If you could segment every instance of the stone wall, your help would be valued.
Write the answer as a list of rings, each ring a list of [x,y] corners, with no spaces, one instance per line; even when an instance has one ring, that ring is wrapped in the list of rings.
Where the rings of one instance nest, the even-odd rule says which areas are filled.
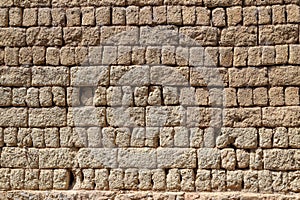
[[[118,200],[132,199],[175,200],[188,199],[300,199],[300,114],[299,97],[300,75],[300,49],[299,40],[300,0],[293,0],[0,0],[0,199],[6,200],[19,199],[94,199]]]

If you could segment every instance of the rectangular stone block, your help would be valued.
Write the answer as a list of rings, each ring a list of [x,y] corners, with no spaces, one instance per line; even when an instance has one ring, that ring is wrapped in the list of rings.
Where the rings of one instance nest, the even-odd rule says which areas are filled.
[[[76,155],[76,151],[74,151],[70,148],[61,148],[57,149],[49,148],[44,148],[46,149],[41,149],[40,148],[38,158],[39,156],[39,167],[40,169],[53,168],[72,168],[77,166]]]
[[[300,168],[299,158],[300,150],[298,149],[267,149],[263,151],[264,157],[264,169],[277,171],[282,170],[286,171],[289,170],[299,170]]]
[[[229,27],[222,30],[221,35],[220,44],[226,46],[253,46],[257,44],[257,28],[253,26],[248,27],[244,26],[239,26],[235,27]]]
[[[189,69],[186,67],[177,67],[159,66],[154,66],[150,68],[150,78],[151,84],[157,85],[172,86],[181,86],[188,85],[189,79],[188,81]]]
[[[25,29],[17,28],[1,28],[0,31],[0,45],[1,47],[10,46],[17,46],[15,47],[25,46],[26,44],[26,40]]]
[[[157,167],[160,168],[196,168],[197,165],[196,160],[196,151],[195,149],[185,148],[158,148],[157,151]]]
[[[169,26],[171,25],[167,26],[157,26],[151,27],[145,26],[140,28],[140,45],[177,45],[178,43],[178,28],[174,26]]]
[[[296,106],[290,106],[288,107],[272,107],[262,108],[262,122],[263,126],[270,127],[276,127],[280,126],[289,127],[299,126],[300,124],[300,107]]]
[[[2,148],[1,159],[1,167],[20,168],[38,168],[39,166],[38,161],[39,157],[38,154],[38,150],[36,149],[29,148],[29,149],[14,147],[4,147]]]
[[[102,107],[84,106],[76,108],[69,108],[67,117],[68,125],[71,126],[93,126],[97,127],[99,126],[104,127],[106,124],[106,117],[105,115],[106,109]]]
[[[238,87],[261,86],[265,86],[268,84],[267,69],[265,68],[253,68],[248,67],[250,68],[244,68],[240,69],[234,68],[229,69],[229,85],[233,87]]]
[[[261,109],[259,108],[234,108],[230,109],[225,109],[223,115],[223,124],[224,126],[233,127],[256,127],[261,126],[261,116],[262,118]]]
[[[27,125],[28,116],[27,115],[27,109],[25,108],[17,108],[14,107],[10,108],[0,108],[0,126],[4,126],[5,127],[9,126],[22,127],[26,127]]]
[[[71,85],[74,86],[96,86],[101,85],[105,86],[109,84],[109,70],[108,66],[91,66],[89,67],[72,67],[71,70]]]
[[[65,86],[69,85],[69,69],[66,67],[54,67],[40,66],[36,66],[32,68],[32,85],[35,86]]]
[[[110,83],[111,85],[130,86],[138,86],[149,85],[150,83],[150,70],[149,66],[143,65],[141,66],[137,65],[135,66],[112,66],[110,72]]]
[[[152,126],[157,127],[157,126],[161,127],[168,126],[184,126],[186,123],[186,110],[184,107],[170,106],[152,106],[146,108],[146,125],[151,127]]]
[[[219,127],[222,120],[221,121],[222,110],[220,109],[214,108],[188,107],[187,110],[186,122],[187,126],[192,127]]]
[[[157,153],[155,149],[147,148],[130,148],[126,149],[122,148],[118,150],[118,163],[120,168],[137,168],[148,169],[152,169],[156,168],[157,164],[156,161]]]
[[[180,36],[180,43],[181,45],[194,46],[213,46],[217,45],[219,33],[218,29],[216,27],[202,26],[198,26],[194,27],[184,27],[180,28],[179,32]]]
[[[79,167],[84,168],[116,168],[118,167],[117,156],[117,149],[115,148],[81,148],[78,152],[76,158],[77,161],[79,165]]]
[[[26,39],[27,45],[32,46],[60,46],[63,44],[62,33],[62,28],[60,27],[54,27],[50,28],[46,27],[31,27],[26,30]]]
[[[273,67],[269,69],[269,84],[271,84],[273,86],[286,86],[284,85],[294,86],[292,85],[298,86],[300,83],[300,68],[296,66],[286,66],[282,67]]]
[[[107,108],[107,113],[106,111],[107,117],[107,121],[110,126],[115,126],[119,127],[126,126],[132,127],[141,126],[145,126],[145,120],[144,122],[145,116],[145,112],[144,108],[140,107],[128,107],[128,108],[120,106],[121,107],[111,107]]]
[[[284,44],[288,44],[297,43],[299,36],[298,26],[293,24],[290,24],[286,25],[267,25],[259,26],[259,44],[261,45],[265,45]]]
[[[1,73],[0,80],[0,85],[3,86],[30,86],[31,82],[30,78],[31,76],[31,71],[29,68],[17,67],[11,67],[1,66],[0,69],[0,75]]]
[[[202,148],[197,151],[198,161],[198,165],[200,169],[220,169],[221,163],[221,153],[219,149],[211,148]]]
[[[66,110],[65,108],[58,107],[54,107],[52,108],[30,108],[29,111],[29,126],[34,127],[48,127],[57,126],[59,127],[66,126],[67,115]]]

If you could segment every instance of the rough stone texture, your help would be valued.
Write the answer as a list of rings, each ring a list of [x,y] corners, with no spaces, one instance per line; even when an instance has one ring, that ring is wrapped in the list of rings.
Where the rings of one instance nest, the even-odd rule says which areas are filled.
[[[99,199],[115,200],[132,199],[174,200],[231,199],[248,200],[299,199],[300,185],[300,106],[299,90],[300,80],[300,49],[299,42],[300,4],[297,0],[90,0],[0,0],[0,200],[21,199],[68,199],[72,200]]]

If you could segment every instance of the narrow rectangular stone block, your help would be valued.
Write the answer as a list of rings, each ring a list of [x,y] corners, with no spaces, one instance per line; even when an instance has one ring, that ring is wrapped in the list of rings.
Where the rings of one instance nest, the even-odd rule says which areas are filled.
[[[25,46],[26,44],[26,40],[25,29],[19,28],[1,28],[0,31],[0,45],[1,47],[10,46],[14,46],[18,47],[21,46]]]
[[[76,156],[76,151],[74,151],[70,148],[62,148],[56,149],[50,148],[46,148],[44,149],[40,149],[39,152],[39,168],[43,169],[50,168],[54,168],[52,169],[59,168],[72,168],[76,166],[77,165]]]
[[[0,75],[1,73],[0,80],[0,85],[3,86],[30,86],[31,82],[30,78],[31,76],[31,71],[29,68],[17,67],[11,67],[1,66],[0,69]]]
[[[267,149],[263,151],[264,157],[264,169],[277,171],[282,170],[286,171],[289,170],[298,170],[300,169],[300,165],[299,160],[300,150],[296,149]]]
[[[279,127],[277,126],[292,127],[299,126],[300,124],[300,107],[296,106],[289,106],[287,107],[270,107],[262,108],[262,122],[263,126],[268,127]]]
[[[282,67],[276,66],[278,67],[271,67],[269,70],[269,84],[271,84],[273,86],[286,86],[284,85],[294,86],[292,85],[298,86],[300,83],[300,68],[297,66],[286,66]]]
[[[160,168],[196,168],[196,151],[195,149],[183,148],[158,148],[157,151],[157,167]]]
[[[118,150],[118,159],[119,167],[124,168],[137,168],[152,169],[156,168],[156,161],[157,153],[155,149],[145,148],[132,148],[124,149],[122,148]]]
[[[26,127],[27,125],[28,115],[27,117],[28,110],[25,108],[17,108],[14,107],[10,108],[0,108],[0,126],[5,126],[3,127],[11,126],[22,127]]]
[[[40,66],[36,66],[32,68],[32,85],[35,86],[65,86],[69,85],[69,69],[66,67],[54,67]]]
[[[106,113],[107,117],[107,121],[110,126],[115,126],[119,127],[124,126],[134,127],[143,126],[145,125],[144,116],[145,118],[145,112],[144,108],[140,107],[128,107],[128,108],[120,106],[121,107],[111,107],[107,108],[107,112]]]
[[[58,107],[54,107],[52,108],[30,108],[29,111],[29,126],[34,127],[49,127],[56,126],[60,127],[62,126],[66,126],[67,113],[65,108]]]
[[[78,152],[76,158],[78,163],[81,168],[116,168],[118,167],[117,156],[117,149],[115,148],[81,148]]]
[[[37,149],[29,148],[29,149],[14,147],[4,147],[2,148],[1,159],[1,167],[20,168],[38,168],[39,166],[38,159],[39,161],[38,151]]]

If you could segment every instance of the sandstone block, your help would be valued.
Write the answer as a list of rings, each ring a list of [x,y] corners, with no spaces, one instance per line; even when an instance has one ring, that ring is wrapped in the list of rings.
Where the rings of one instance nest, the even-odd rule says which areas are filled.
[[[28,120],[27,113],[27,109],[25,108],[17,108],[11,107],[13,108],[0,108],[0,126],[4,126],[5,127],[10,126],[23,127],[27,126],[27,118]]]
[[[158,66],[154,66],[150,68],[150,80],[151,84],[156,84],[167,86],[184,86],[188,84],[188,68],[184,67],[176,67]]]
[[[299,107],[295,106],[291,106],[287,107],[271,107],[263,108],[262,111],[262,124],[267,127],[275,127],[282,126],[286,127],[297,126],[299,125],[299,120],[300,116],[299,111]]]
[[[64,190],[68,189],[70,180],[70,172],[68,170],[64,169],[56,169],[55,171],[54,169],[53,178],[53,189],[60,190]]]
[[[299,150],[297,149],[267,149],[265,150],[264,151],[264,168],[270,170],[298,170],[300,166],[299,161]]]
[[[232,46],[251,46],[256,45],[257,41],[257,30],[256,28],[252,26],[248,27],[244,26],[239,26],[241,27],[229,27],[222,30],[221,35],[220,43],[221,45]]]
[[[95,15],[96,24],[99,25],[106,25],[110,24],[111,18],[110,11],[110,7],[98,7],[100,8],[96,8]]]
[[[202,148],[197,151],[198,161],[198,165],[200,169],[220,169],[221,163],[221,154],[220,150],[212,148]]]
[[[46,148],[44,149],[40,149],[39,152],[39,168],[45,169],[46,168],[71,168],[77,166],[77,162],[75,158],[77,153],[69,148],[62,148],[58,149]]]
[[[80,126],[78,127],[85,126],[99,127],[98,126],[104,127],[106,124],[106,109],[102,107],[84,106],[83,107],[73,108],[69,108],[67,116],[68,125],[73,126]]]
[[[189,26],[180,28],[179,33],[179,34],[183,36],[180,37],[180,43],[181,45],[194,46],[214,46],[217,44],[217,40],[219,33],[218,29],[214,27],[204,26],[200,26],[188,27]]]
[[[86,148],[81,148],[78,153],[77,156],[78,163],[80,167],[85,168],[104,168],[102,167],[109,168],[116,168],[118,164],[117,163],[117,149],[107,148],[90,148],[92,149]]]
[[[258,87],[253,90],[253,104],[255,105],[262,106],[266,106],[268,103],[268,93],[267,88],[262,87]]]
[[[107,169],[96,169],[95,172],[95,189],[99,189],[106,190],[108,189],[108,179],[109,173]]]
[[[264,128],[260,128],[259,131],[259,146],[263,148],[271,148],[273,145],[273,140],[272,142],[273,134],[273,130],[271,129]]]
[[[157,154],[156,150],[148,148],[139,149],[137,148],[122,149],[124,148],[118,150],[118,159],[119,167],[124,168],[144,168],[149,169],[156,168],[156,160]]]
[[[53,188],[53,170],[44,169],[46,170],[41,169],[39,173],[39,189],[42,190],[48,190]]]
[[[287,87],[285,90],[285,105],[291,106],[292,105],[299,105],[299,88],[297,87]]]
[[[224,114],[224,122],[223,122],[225,126],[236,127],[250,127],[248,126],[254,127],[261,126],[262,121],[261,120],[262,113],[260,108],[241,108],[233,109],[235,108],[231,109],[225,109]]]
[[[213,25],[218,27],[222,27],[226,25],[225,16],[226,16],[225,11],[223,8],[217,8],[213,10],[212,13],[212,21]]]
[[[35,8],[25,8],[23,11],[23,21],[22,25],[28,27],[37,25],[37,16],[38,12],[36,11],[39,11]]]
[[[161,148],[157,149],[157,162],[158,168],[196,168],[196,150],[192,149],[180,148]]]
[[[51,9],[47,8],[39,8],[38,11],[38,25],[41,26],[48,26],[52,25],[51,18]]]
[[[149,126],[157,126],[161,127],[168,126],[175,126],[184,125],[186,124],[185,109],[182,107],[168,106],[164,106],[158,107],[156,106],[146,107],[146,125]]]
[[[72,67],[71,70],[71,85],[74,86],[97,86],[99,85],[104,86],[108,85],[109,79],[108,72],[109,74],[108,67],[106,66],[92,66],[88,67]]]
[[[5,145],[9,147],[10,146],[17,146],[17,136],[18,132],[17,128],[13,127],[8,127],[3,130],[3,141]]]
[[[272,13],[271,10],[271,6],[261,6],[263,7],[259,7],[258,10],[258,24],[270,24],[271,22]]]
[[[37,169],[28,169],[30,170],[25,170],[24,187],[24,189],[31,190],[38,190],[39,188],[39,170]]]
[[[17,28],[1,28],[0,33],[0,46],[25,46],[25,40],[26,38],[25,33],[25,29]]]
[[[159,45],[157,44],[164,45],[175,45],[179,43],[177,42],[178,36],[178,28],[174,26],[156,26],[152,27],[141,27],[140,30],[140,44],[149,45]]]
[[[45,85],[54,86],[67,86],[69,83],[69,69],[66,67],[45,67],[37,66],[32,68],[32,85],[35,86],[47,86]]]
[[[294,25],[291,24],[287,25],[278,25],[274,26],[268,25],[264,25],[259,27],[259,44],[262,45],[267,44],[265,45],[280,44],[287,44],[296,43],[299,37],[298,28]]]
[[[226,183],[227,183],[228,190],[233,191],[238,191],[242,189],[243,177],[243,172],[241,170],[237,170],[235,171],[227,171]]]
[[[210,170],[206,170],[198,169],[197,171],[195,183],[196,191],[211,191],[211,172]]]
[[[81,11],[82,13],[82,25],[85,25],[83,26],[87,25],[91,26],[95,25],[95,11],[93,7],[84,7],[84,9],[83,7]]]
[[[289,146],[293,148],[299,148],[300,134],[300,130],[297,128],[289,128],[288,131],[289,142]]]
[[[51,9],[52,25],[55,26],[65,26],[66,24],[66,13],[65,9],[61,8],[53,8]]]
[[[10,174],[10,181],[11,189],[20,190],[20,189],[24,189],[24,180],[25,176],[24,178],[25,172],[24,174],[24,169],[11,169]]]
[[[267,73],[267,69],[265,68],[260,68],[262,69],[256,68],[244,68],[242,69],[229,69],[229,85],[233,87],[253,86],[266,86],[268,83]]]
[[[2,167],[19,168],[38,168],[39,164],[38,157],[38,150],[36,149],[27,149],[15,147],[4,147],[2,148],[1,159],[1,165]]]
[[[36,45],[37,46],[61,46],[62,44],[62,32],[60,27],[54,27],[50,28],[46,27],[31,27],[26,30],[26,39],[27,45],[32,46]]]
[[[2,175],[0,179],[0,188],[4,190],[9,190],[10,188],[10,169],[8,168],[1,168],[0,171]]]
[[[64,126],[66,125],[66,121],[67,115],[66,110],[63,108],[58,107],[54,107],[52,108],[31,108],[29,111],[29,126],[36,127],[46,127],[57,126],[59,127]]]

